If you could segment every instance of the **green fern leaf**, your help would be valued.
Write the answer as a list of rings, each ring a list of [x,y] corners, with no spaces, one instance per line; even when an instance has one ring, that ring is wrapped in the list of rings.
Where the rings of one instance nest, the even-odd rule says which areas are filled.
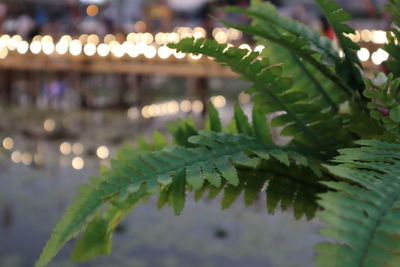
[[[218,44],[217,42],[203,39],[194,40],[194,39],[182,39],[178,44],[171,44],[170,47],[182,52],[202,53],[215,58],[216,61],[230,66],[233,71],[241,73],[245,79],[252,81],[255,85],[247,91],[256,94],[254,98],[256,106],[262,109],[264,113],[280,112],[284,111],[275,125],[284,126],[282,134],[285,135],[293,136],[295,141],[303,144],[310,149],[318,151],[324,150],[323,155],[331,155],[336,153],[335,149],[339,144],[343,145],[343,139],[350,138],[337,133],[338,126],[337,122],[333,123],[336,118],[333,118],[331,114],[323,112],[319,107],[308,102],[307,94],[290,90],[292,85],[292,79],[285,77],[281,77],[282,69],[281,65],[270,65],[266,58],[259,59],[259,53],[253,52],[249,53],[246,49],[228,48],[226,44]]]
[[[261,111],[259,107],[255,107],[254,106],[252,115],[253,123],[253,127],[255,132],[255,136],[260,140],[266,144],[268,144],[272,143],[272,139],[269,127],[267,123],[266,117],[265,113]]]
[[[253,132],[251,126],[248,122],[248,120],[242,109],[239,104],[236,103],[234,109],[234,114],[235,124],[238,131],[238,133],[240,133],[251,136],[253,135]]]
[[[179,145],[187,147],[191,147],[193,145],[188,142],[188,138],[192,136],[197,135],[198,133],[194,125],[194,123],[192,117],[190,117],[186,120],[179,119],[178,122],[174,123],[169,123],[168,122],[167,127],[169,131],[173,137],[176,144]]]
[[[351,19],[351,15],[347,12],[342,9],[339,4],[330,0],[316,0],[322,11],[326,17],[328,21],[334,30],[338,39],[340,45],[343,50],[345,56],[343,62],[336,67],[337,72],[340,76],[345,78],[346,82],[352,87],[358,89],[361,94],[365,87],[362,76],[360,71],[361,65],[356,53],[360,48],[357,44],[352,41],[348,36],[345,36],[345,34],[354,34],[354,30],[346,24],[342,23]]]
[[[109,255],[111,252],[111,233],[108,233],[108,222],[101,218],[96,218],[89,223],[81,239],[75,246],[71,257],[73,261],[81,262],[89,260],[101,255]]]
[[[216,132],[221,132],[222,130],[222,125],[220,120],[218,111],[217,110],[211,102],[208,105],[209,122],[210,126],[209,125],[209,130]]]
[[[339,110],[339,104],[345,100],[345,95],[338,89],[334,83],[327,79],[313,66],[307,62],[301,59],[289,50],[282,46],[273,42],[268,42],[262,38],[256,38],[258,42],[266,47],[262,54],[270,60],[272,64],[283,63],[283,74],[296,80],[292,88],[293,91],[306,92],[311,102],[315,103],[317,101],[322,110],[331,109],[336,112]],[[335,64],[341,60],[337,52],[333,49],[333,45],[331,41],[323,37],[317,32],[309,28],[305,25],[294,20],[280,16],[278,12],[274,6],[267,2],[254,4],[247,10],[243,10],[252,20],[252,25],[258,25],[264,29],[274,33],[279,32],[285,32],[309,40],[309,45],[310,49],[316,48],[316,52],[321,54],[323,58]]]
[[[280,45],[291,51],[298,57],[303,59],[313,66],[318,70],[327,78],[337,85],[343,92],[349,96],[354,95],[354,90],[346,84],[344,80],[327,66],[319,60],[320,55],[315,53],[314,51],[309,48],[307,40],[290,35],[287,35],[280,32],[271,32],[266,30],[258,25],[253,26],[234,24],[226,21],[222,21],[226,26],[234,28],[251,35],[271,41]]]
[[[358,141],[363,147],[350,149],[340,150],[341,155],[335,159],[340,165],[326,167],[333,174],[350,183],[340,182],[325,182],[326,185],[337,192],[329,192],[321,195],[320,205],[325,209],[319,216],[329,227],[321,230],[322,234],[337,241],[337,244],[321,244],[316,248],[319,253],[316,266],[400,266],[399,251],[400,240],[397,224],[400,219],[398,209],[400,205],[399,193],[400,187],[400,181],[398,180],[400,164],[400,154],[399,145],[374,140]]]
[[[233,6],[225,8],[228,11],[246,15],[252,18],[253,21],[261,22],[265,25],[270,25],[269,30],[274,33],[278,30],[282,30],[289,34],[293,35],[304,40],[306,40],[310,43],[309,48],[323,56],[325,61],[329,64],[333,64],[340,60],[338,53],[334,48],[332,41],[322,36],[316,31],[308,27],[308,26],[297,21],[280,15],[275,6],[267,2],[253,1],[249,9],[244,9]],[[266,26],[264,29],[268,29]]]
[[[67,213],[56,227],[50,240],[46,245],[36,266],[44,266],[55,256],[65,243],[78,234],[92,221],[99,208],[104,204],[113,200],[124,199],[143,189],[145,195],[160,193],[160,187],[168,187],[169,193],[167,197],[168,201],[173,207],[176,214],[181,212],[184,205],[187,180],[185,173],[189,167],[200,166],[201,173],[194,181],[191,177],[190,184],[196,188],[200,187],[199,177],[208,178],[210,183],[218,184],[220,182],[214,177],[219,175],[228,183],[232,185],[239,185],[239,180],[235,166],[251,159],[245,153],[267,153],[272,150],[287,150],[273,145],[266,145],[251,137],[243,135],[233,135],[203,131],[200,136],[189,138],[190,142],[197,148],[173,147],[168,147],[159,152],[136,151],[126,148],[119,152],[117,159],[111,162],[111,169],[103,173],[101,178],[91,179],[91,185],[81,187],[80,191],[81,195],[75,200],[73,205],[67,209]],[[294,157],[292,162],[297,162]],[[289,149],[287,153],[291,154]]]

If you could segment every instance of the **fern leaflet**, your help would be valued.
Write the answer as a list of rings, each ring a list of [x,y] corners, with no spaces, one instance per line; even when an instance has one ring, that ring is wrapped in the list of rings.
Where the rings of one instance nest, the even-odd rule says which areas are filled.
[[[325,182],[324,184],[337,191],[323,194],[319,203],[325,210],[321,212],[319,216],[329,227],[321,230],[322,234],[337,241],[337,244],[325,243],[319,244],[316,248],[319,253],[317,260],[317,266],[325,267],[334,266],[399,266],[400,262],[398,251],[400,243],[398,228],[400,200],[399,196],[400,186],[399,176],[400,162],[400,145],[375,140],[357,141],[362,147],[358,148],[344,149],[340,151],[341,155],[334,160],[342,164],[335,166],[327,166],[328,170],[333,174],[345,180],[347,182]]]

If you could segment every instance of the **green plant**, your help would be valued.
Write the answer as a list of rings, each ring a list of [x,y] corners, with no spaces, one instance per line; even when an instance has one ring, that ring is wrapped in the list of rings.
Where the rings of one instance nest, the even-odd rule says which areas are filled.
[[[254,96],[251,124],[239,105],[235,105],[234,116],[229,127],[222,127],[216,108],[209,106],[209,120],[204,130],[197,130],[191,120],[177,122],[169,127],[175,144],[169,146],[163,136],[156,132],[152,145],[140,140],[137,150],[127,146],[111,161],[111,169],[103,168],[99,177],[92,178],[89,185],[80,187],[80,194],[56,227],[36,266],[45,266],[69,240],[84,231],[73,252],[72,258],[81,262],[100,255],[110,253],[112,233],[118,224],[133,207],[153,195],[159,195],[158,206],[171,205],[178,216],[183,210],[187,191],[193,191],[196,199],[200,199],[207,191],[211,199],[223,191],[222,208],[228,208],[243,191],[245,203],[249,206],[261,192],[267,192],[267,210],[272,213],[279,204],[284,211],[293,205],[295,218],[313,218],[316,212],[327,227],[320,232],[336,242],[317,245],[317,266],[399,266],[399,230],[400,220],[399,181],[400,153],[399,135],[400,109],[399,46],[397,42],[400,33],[394,29],[385,48],[391,56],[389,67],[393,74],[378,73],[373,79],[364,78],[356,53],[359,47],[346,36],[354,31],[344,23],[351,17],[335,2],[328,0],[316,0],[335,31],[344,56],[340,56],[332,42],[300,23],[280,16],[271,4],[254,1],[248,10],[230,8],[230,11],[244,13],[253,20],[250,26],[224,23],[251,35],[267,47],[261,54],[202,39],[185,39],[171,47],[183,52],[204,54],[229,67],[244,79],[254,84],[246,91]],[[283,127],[281,134],[292,139],[285,147],[273,143],[266,114],[279,112],[270,125]],[[399,0],[390,0],[388,6],[394,17],[394,23],[399,26]]]

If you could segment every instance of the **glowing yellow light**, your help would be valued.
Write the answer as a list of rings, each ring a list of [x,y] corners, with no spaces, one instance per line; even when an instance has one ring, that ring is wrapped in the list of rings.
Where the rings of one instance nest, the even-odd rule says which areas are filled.
[[[194,38],[205,38],[206,36],[206,30],[202,27],[195,27],[193,30],[194,34],[193,35]]]
[[[114,46],[111,49],[112,54],[116,57],[119,58],[123,57],[125,53],[123,45],[118,44]]]
[[[69,48],[69,46],[67,42],[61,41],[56,44],[56,52],[61,55],[62,55],[66,54]]]
[[[14,151],[11,155],[11,160],[15,163],[21,163],[22,159],[22,155],[21,152],[17,151]]]
[[[196,60],[198,60],[202,58],[202,54],[198,54],[196,55],[191,53],[189,54],[191,59]]]
[[[353,40],[352,38],[353,42],[359,42],[361,38],[361,35],[359,31],[355,31],[355,34],[353,36]]]
[[[138,53],[140,54],[144,54],[145,50],[146,50],[147,46],[145,43],[141,42],[139,42],[138,44],[137,42],[136,48]]]
[[[5,59],[8,55],[8,49],[5,47],[4,47],[0,49],[0,59]]]
[[[192,107],[193,111],[197,113],[199,113],[203,111],[204,107],[204,106],[203,102],[199,100],[195,100],[194,102],[193,100]]]
[[[50,132],[54,131],[56,126],[55,121],[52,119],[48,119],[44,122],[43,126],[45,130],[45,131]]]
[[[29,44],[25,41],[21,41],[23,42],[19,42],[17,46],[17,52],[21,54],[26,54],[29,49]]]
[[[84,168],[84,164],[85,164],[83,159],[80,157],[75,157],[72,161],[72,167],[77,170],[80,170]]]
[[[70,43],[69,50],[69,51],[71,55],[76,56],[80,55],[82,52],[82,43],[78,40],[74,40]]]
[[[96,54],[96,49],[97,51],[96,45],[92,43],[89,43],[84,46],[84,52],[86,56],[92,56]]]
[[[12,38],[10,36],[6,34],[7,35],[2,35],[0,38],[1,43],[5,44]]]
[[[148,111],[149,107],[148,106],[144,106],[141,111],[142,116],[146,119],[152,118],[151,117]]]
[[[83,43],[87,43],[87,42],[89,35],[87,34],[83,34],[79,36],[79,40],[83,45]]]
[[[89,35],[87,39],[87,43],[94,44],[94,45],[98,45],[100,41],[99,37],[96,35],[94,34],[90,34],[92,35]]]
[[[33,41],[30,45],[30,51],[34,54],[39,54],[41,52],[42,46],[41,42],[39,41]]]
[[[192,103],[188,100],[184,100],[180,103],[180,107],[183,112],[190,112],[192,108]]]
[[[179,34],[175,33],[172,33],[168,34],[167,38],[167,42],[170,43],[178,43],[180,41],[180,37]]]
[[[149,116],[151,117],[155,117],[157,115],[155,109],[156,111],[156,107],[153,103],[152,105],[148,106],[147,111]]]
[[[4,148],[7,150],[11,150],[14,146],[14,141],[11,137],[7,137],[5,138],[4,138],[2,143]]]
[[[127,41],[134,43],[135,41],[136,34],[134,33],[129,33],[127,36]]]
[[[142,36],[142,41],[147,44],[150,45],[154,40],[154,38],[152,34],[150,33],[144,33]]]
[[[133,120],[137,119],[139,116],[139,111],[136,107],[132,107],[128,109],[127,114],[130,119]]]
[[[9,39],[6,43],[7,47],[10,51],[14,51],[16,49],[19,42],[19,40],[17,37],[16,39],[14,35],[13,37]]]
[[[372,54],[371,57],[372,62],[376,65],[380,65],[381,64],[388,59],[389,55],[387,52],[380,48]]]
[[[226,33],[223,31],[218,31],[214,36],[214,38],[218,43],[223,44],[221,43],[226,43],[228,41],[228,37]]]
[[[364,48],[362,48],[357,52],[358,58],[362,61],[367,61],[369,59],[370,55],[370,53],[368,49],[363,47]]]
[[[168,40],[167,36],[168,35],[162,32],[160,32],[155,35],[155,40],[158,45],[162,45],[166,44]]]
[[[250,102],[251,98],[249,94],[245,93],[241,93],[239,96],[239,102],[242,104],[248,104]]]
[[[110,49],[107,44],[101,43],[103,44],[100,44],[97,48],[97,52],[101,57],[105,57],[109,55],[110,51]]]
[[[65,35],[61,37],[60,42],[65,42],[67,45],[71,43],[72,41],[72,37],[69,35]]]
[[[46,35],[42,37],[40,41],[43,43],[48,42],[53,42],[53,38],[49,35]]]
[[[53,42],[49,42],[47,41],[42,43],[42,48],[43,52],[47,55],[51,55],[54,51],[55,50],[55,46],[54,46]]]
[[[175,114],[179,112],[179,103],[176,101],[171,101],[167,103],[167,112],[170,114]]]
[[[237,40],[241,39],[243,34],[242,33],[242,32],[238,30],[233,28],[229,28],[227,32],[228,38],[231,40]]]
[[[174,53],[174,57],[178,59],[183,59],[186,55],[186,54],[182,52],[177,52],[175,49]]]
[[[225,97],[221,96],[215,96],[217,97],[212,97],[211,100],[213,104],[216,108],[221,108],[225,107],[226,103],[226,101]]]
[[[376,43],[377,44],[383,44],[387,42],[386,32],[381,30],[377,30],[372,32],[372,42]]]
[[[92,4],[88,6],[86,10],[87,15],[92,17],[96,16],[99,13],[99,9],[97,5]]]
[[[97,156],[101,159],[107,159],[109,156],[109,149],[105,146],[100,146],[97,150]]]
[[[72,147],[70,143],[68,142],[63,142],[60,146],[60,152],[65,155],[67,155],[71,154],[72,150]]]
[[[32,162],[33,158],[31,154],[27,152],[24,152],[22,155],[22,163],[25,165],[30,165]]]
[[[361,39],[366,42],[370,42],[372,39],[372,33],[368,30],[362,30],[361,33]]]
[[[104,39],[104,43],[108,44],[109,43],[116,40],[115,36],[111,34],[106,34],[108,35],[105,35]]]
[[[73,143],[72,149],[73,153],[77,155],[81,155],[83,153],[84,149],[83,145],[80,143],[75,143],[74,145]]]
[[[147,46],[144,50],[144,56],[149,59],[151,59],[155,57],[157,53],[157,51],[155,47],[151,45]]]
[[[166,58],[170,57],[173,52],[170,48],[164,45],[165,46],[161,46],[158,50],[158,56],[163,59],[168,59]]]

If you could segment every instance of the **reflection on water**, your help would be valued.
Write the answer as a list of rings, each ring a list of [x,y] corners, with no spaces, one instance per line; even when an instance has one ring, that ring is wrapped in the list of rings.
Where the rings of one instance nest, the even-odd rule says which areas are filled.
[[[14,267],[31,266],[39,254],[53,227],[75,195],[79,185],[87,182],[89,176],[96,175],[100,164],[107,164],[107,159],[114,155],[116,149],[127,143],[134,144],[134,137],[141,133],[148,134],[154,129],[165,130],[166,121],[176,119],[177,115],[155,116],[151,119],[144,119],[137,110],[101,112],[97,111],[73,112],[67,113],[20,109],[11,109],[1,113],[0,134],[2,148],[0,150],[0,266]],[[122,266],[219,266],[310,266],[312,262],[312,245],[319,241],[314,232],[316,224],[303,221],[295,222],[291,215],[278,213],[274,216],[266,214],[260,198],[260,204],[248,209],[239,202],[227,211],[220,211],[220,202],[206,200],[195,203],[189,198],[186,208],[180,217],[175,217],[170,209],[166,208],[160,211],[156,209],[156,199],[151,199],[145,204],[138,207],[123,223],[117,230],[114,239],[114,248],[111,256],[97,259],[89,263],[82,264],[72,263],[68,258],[73,242],[68,243],[66,247],[50,266],[58,267],[69,266]],[[162,104],[158,110],[155,105],[151,108],[155,115],[162,112]],[[199,103],[191,103],[191,108],[200,111]],[[226,104],[222,98],[214,98],[222,107]],[[181,103],[185,109],[189,106]]]

